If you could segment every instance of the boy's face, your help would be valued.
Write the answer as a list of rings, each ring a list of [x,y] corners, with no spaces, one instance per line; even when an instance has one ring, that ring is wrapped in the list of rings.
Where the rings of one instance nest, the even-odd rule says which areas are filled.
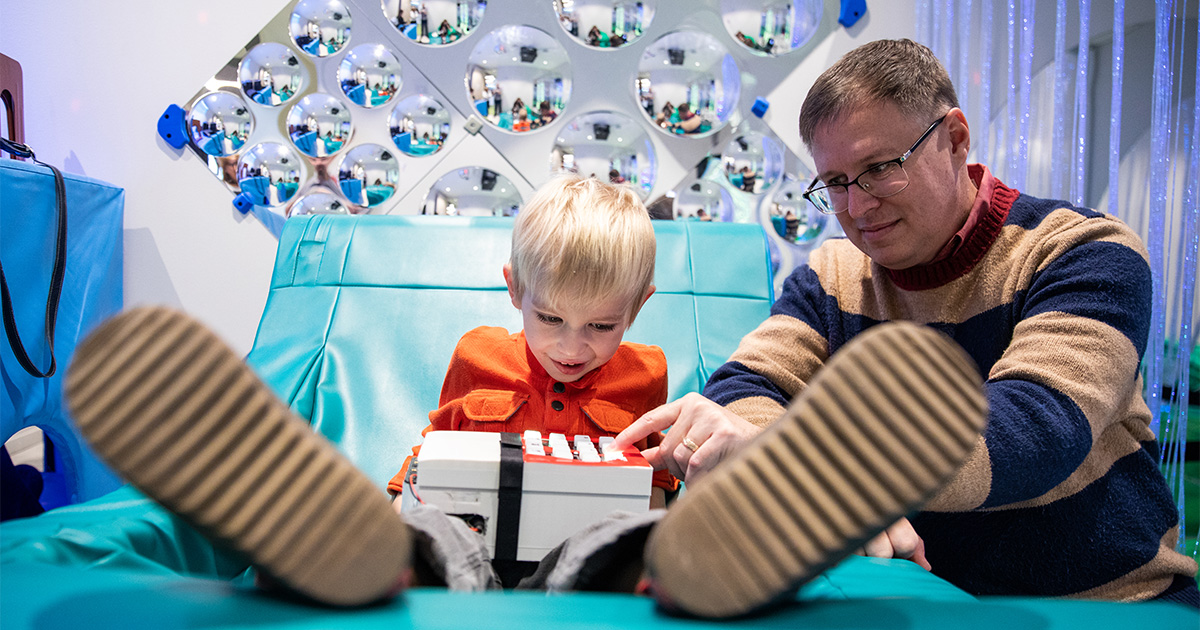
[[[521,310],[525,335],[530,350],[552,379],[562,382],[573,382],[609,361],[617,350],[630,323],[630,303],[624,298],[605,299],[593,304],[571,304],[555,306],[542,302],[534,291],[527,291],[519,300],[512,291],[510,281],[510,296],[514,305]],[[509,275],[506,267],[506,280]]]

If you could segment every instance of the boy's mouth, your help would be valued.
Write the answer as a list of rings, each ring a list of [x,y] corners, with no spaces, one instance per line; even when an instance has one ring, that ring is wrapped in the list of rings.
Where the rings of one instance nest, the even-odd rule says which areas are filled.
[[[563,374],[572,375],[580,373],[587,364],[584,362],[564,362],[555,360],[554,363]]]

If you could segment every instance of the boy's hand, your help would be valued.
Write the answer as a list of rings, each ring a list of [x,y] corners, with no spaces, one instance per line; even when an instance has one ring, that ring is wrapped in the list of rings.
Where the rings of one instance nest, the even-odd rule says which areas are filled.
[[[761,430],[723,407],[696,393],[689,393],[682,398],[659,407],[645,414],[616,436],[612,448],[622,450],[654,433],[671,428],[664,436],[660,445],[645,450],[641,453],[656,470],[665,468],[678,478],[688,483],[693,483],[758,434]]]
[[[856,554],[871,557],[908,559],[927,570],[931,570],[931,566],[925,556],[924,543],[907,518],[902,518],[887,529],[866,543]]]

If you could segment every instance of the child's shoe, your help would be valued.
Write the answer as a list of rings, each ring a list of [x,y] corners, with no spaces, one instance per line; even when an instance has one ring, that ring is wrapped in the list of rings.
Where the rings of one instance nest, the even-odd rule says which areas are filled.
[[[380,600],[398,592],[410,575],[411,535],[379,489],[326,441],[290,411],[235,353],[201,324],[178,312],[160,308],[138,308],[107,321],[78,346],[66,380],[66,397],[73,417],[92,447],[129,482],[214,540],[237,549],[276,582],[314,601],[337,606],[356,606]]]
[[[646,555],[653,591],[665,608],[703,617],[728,617],[746,614],[785,597],[923,504],[954,475],[976,444],[986,421],[987,405],[976,366],[958,345],[933,329],[905,322],[878,324],[838,351],[782,416],[750,444],[686,492],[651,533]]]

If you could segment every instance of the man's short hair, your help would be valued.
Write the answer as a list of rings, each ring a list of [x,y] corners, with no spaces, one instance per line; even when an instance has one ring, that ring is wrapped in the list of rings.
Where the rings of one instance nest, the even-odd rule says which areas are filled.
[[[519,212],[514,222],[510,263],[513,287],[517,298],[522,300],[526,291],[533,291],[551,306],[572,303],[591,304],[616,297],[626,300],[630,306],[630,323],[635,317],[653,280],[656,246],[654,231],[646,210],[633,188],[570,175],[557,177],[541,187]]]
[[[959,106],[954,86],[945,68],[928,47],[907,39],[871,41],[849,52],[818,77],[804,101],[799,119],[800,136],[807,147],[811,147],[817,127],[860,107],[881,102],[895,104],[903,113],[918,117],[933,117]]]

